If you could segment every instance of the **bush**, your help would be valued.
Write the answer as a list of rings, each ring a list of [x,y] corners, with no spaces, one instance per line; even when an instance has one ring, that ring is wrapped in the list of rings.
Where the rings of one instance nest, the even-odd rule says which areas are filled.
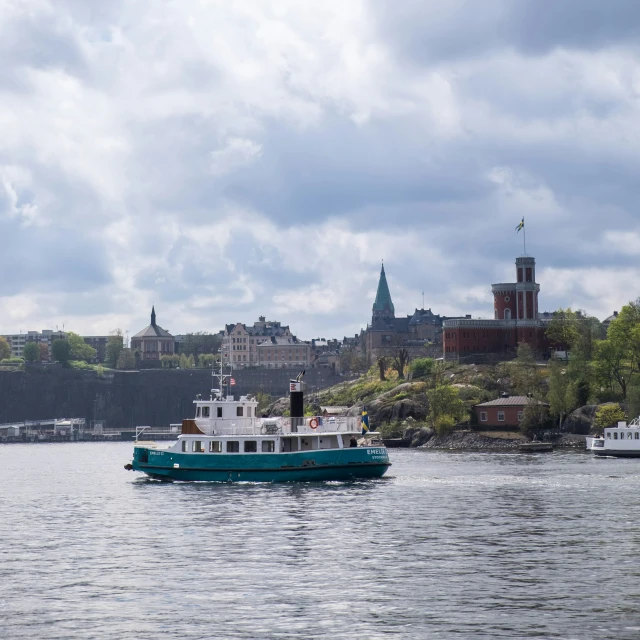
[[[619,404],[615,403],[601,406],[596,410],[594,424],[601,429],[617,425],[617,422],[625,420],[625,416]]]
[[[402,438],[404,430],[402,423],[398,422],[393,423],[389,423],[380,425],[375,430],[380,433],[382,437],[387,439],[394,438]]]
[[[433,358],[417,358],[412,361],[410,365],[410,370],[413,378],[422,377],[426,377],[432,374],[435,362]]]

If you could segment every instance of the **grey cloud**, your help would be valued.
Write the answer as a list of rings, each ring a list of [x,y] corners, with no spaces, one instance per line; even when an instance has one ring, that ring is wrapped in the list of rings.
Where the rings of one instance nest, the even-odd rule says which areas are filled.
[[[613,2],[598,0],[483,0],[451,0],[444,2],[433,0],[406,0],[400,3],[389,0],[373,0],[379,31],[403,56],[420,61],[434,62],[481,55],[488,52],[506,48],[514,48],[526,54],[541,55],[558,47],[592,50],[625,42],[635,45],[640,34],[640,4],[634,0],[617,0]]]

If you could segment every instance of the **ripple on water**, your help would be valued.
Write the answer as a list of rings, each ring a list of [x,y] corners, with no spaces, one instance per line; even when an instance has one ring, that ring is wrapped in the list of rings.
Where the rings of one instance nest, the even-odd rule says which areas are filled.
[[[393,466],[388,476],[380,481],[299,485],[159,483],[123,471],[122,466],[130,456],[130,444],[108,444],[18,445],[0,447],[0,541],[0,637],[5,638],[428,638],[637,638],[640,627],[639,545],[640,460],[596,460],[578,453],[529,456],[391,450]]]

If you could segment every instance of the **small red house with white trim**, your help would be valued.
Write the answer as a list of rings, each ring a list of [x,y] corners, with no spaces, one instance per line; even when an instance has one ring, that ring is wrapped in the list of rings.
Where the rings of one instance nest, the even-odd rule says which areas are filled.
[[[534,403],[548,407],[548,404],[525,396],[503,396],[503,397],[487,402],[474,405],[473,409],[476,415],[478,426],[494,427],[517,428],[522,420],[525,408],[530,403]]]

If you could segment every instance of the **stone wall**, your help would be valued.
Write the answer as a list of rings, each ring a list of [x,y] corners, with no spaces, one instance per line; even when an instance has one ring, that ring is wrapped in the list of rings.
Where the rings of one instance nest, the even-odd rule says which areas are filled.
[[[133,427],[137,425],[164,426],[192,416],[195,394],[207,395],[212,386],[211,371],[202,369],[182,370],[156,369],[141,371],[107,373],[101,380],[94,371],[34,368],[24,372],[0,371],[0,424],[17,421],[67,417],[83,417],[87,420],[105,420],[107,427]],[[274,396],[288,395],[288,380],[298,374],[298,370],[255,370],[234,371],[235,386],[231,388],[235,396],[262,391]],[[339,380],[329,370],[309,369],[305,377],[310,391],[330,386]]]

